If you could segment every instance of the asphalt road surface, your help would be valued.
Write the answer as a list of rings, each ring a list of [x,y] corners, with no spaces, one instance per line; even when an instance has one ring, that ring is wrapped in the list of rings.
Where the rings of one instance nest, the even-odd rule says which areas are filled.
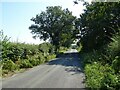
[[[85,86],[84,81],[85,77],[81,67],[81,60],[78,56],[77,51],[75,49],[71,49],[65,53],[66,54],[62,56],[45,64],[40,65],[30,69],[22,73],[16,74],[11,77],[3,79],[2,82],[2,88],[84,88]]]

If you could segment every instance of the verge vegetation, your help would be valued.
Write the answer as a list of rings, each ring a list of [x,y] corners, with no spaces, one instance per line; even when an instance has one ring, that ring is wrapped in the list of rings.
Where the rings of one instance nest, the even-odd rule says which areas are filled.
[[[3,32],[0,32],[0,36],[2,37],[2,61],[0,61],[0,65],[1,65],[3,69],[2,73],[4,77],[6,75],[10,72],[15,72],[15,70],[19,70],[25,68],[32,68],[32,67],[48,61],[63,53],[68,48],[69,48],[72,43],[77,39],[80,41],[77,43],[77,47],[72,47],[77,49],[80,53],[83,59],[85,76],[86,76],[85,83],[86,83],[86,87],[93,90],[119,90],[120,88],[120,1],[112,3],[110,2],[104,3],[106,2],[93,2],[90,4],[84,2],[84,4],[86,8],[79,18],[74,17],[71,12],[67,9],[63,9],[59,6],[54,6],[48,7],[47,6],[46,11],[42,12],[35,17],[30,20],[34,22],[29,28],[34,36],[32,37],[37,38],[39,38],[45,40],[49,39],[50,43],[43,43],[39,45],[34,45],[22,43],[17,43],[9,42],[9,41],[8,37],[3,35]]]
[[[120,88],[120,2],[113,3],[107,2],[108,3],[102,2],[94,2],[90,4],[86,3],[85,4],[86,8],[84,13],[80,15],[80,17],[76,23],[77,26],[80,30],[81,31],[80,36],[80,43],[82,47],[82,50],[80,51],[82,58],[83,56],[84,68],[86,78],[85,83],[86,81],[86,87],[92,90],[119,90]]]
[[[55,58],[58,53],[63,52],[68,49],[61,47],[58,52],[55,52],[54,48],[55,49],[53,45],[49,43],[43,43],[38,45],[32,44],[19,43],[15,42],[10,42],[8,37],[3,35],[3,30],[2,32],[1,30],[0,35],[2,38],[0,43],[2,44],[2,48],[1,46],[2,51],[1,56],[2,56],[2,60],[0,61],[0,65],[2,70],[0,70],[2,74],[3,77],[9,76],[14,74],[15,73],[22,71],[23,71],[28,68],[31,68],[38,65],[49,61]]]

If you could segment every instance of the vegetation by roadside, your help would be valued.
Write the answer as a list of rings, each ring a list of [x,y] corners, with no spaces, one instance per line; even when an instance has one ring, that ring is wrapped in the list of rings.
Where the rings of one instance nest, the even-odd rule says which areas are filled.
[[[76,25],[80,26],[81,34],[81,38],[80,42],[82,46],[81,55],[83,57],[84,61],[84,70],[86,78],[85,82],[86,84],[86,88],[88,88],[91,90],[119,90],[120,88],[120,22],[119,24],[120,18],[120,2],[114,3],[103,3],[105,2],[98,3],[93,2],[92,4],[84,4],[86,5],[86,9],[85,11],[78,20],[80,22]]]
[[[22,71],[22,72],[29,68],[31,68],[38,65],[49,61],[55,58],[56,58],[57,52],[56,54],[55,49],[53,45],[49,43],[43,43],[38,45],[30,44],[21,43],[15,42],[10,42],[8,37],[3,35],[3,31],[1,31],[0,34],[1,38],[2,36],[2,41],[0,42],[2,45],[2,60],[0,61],[0,65],[2,68],[2,70],[0,70],[2,74],[2,77],[5,77],[10,76],[14,74]],[[59,50],[59,52],[63,52],[68,49],[67,48],[61,47]]]
[[[42,12],[31,19],[34,23],[28,28],[30,29],[32,34],[33,34],[33,38],[39,38],[44,40],[44,41],[48,39],[50,43],[43,43],[39,45],[29,44],[14,42],[10,42],[8,37],[3,35],[3,34],[2,30],[0,33],[0,37],[2,37],[1,41],[0,42],[2,45],[1,44],[2,57],[2,61],[0,61],[0,62],[2,66],[2,74],[3,76],[8,74],[10,72],[15,72],[16,70],[18,71],[25,68],[31,68],[34,66],[36,66],[45,62],[47,62],[52,59],[61,55],[62,54],[68,49],[75,39],[76,33],[78,33],[78,29],[75,29],[74,26],[76,18],[76,17],[72,15],[72,12],[67,9],[62,9],[62,7],[58,6],[48,6],[50,7],[46,7],[46,11],[42,11]]]
[[[113,39],[113,41],[106,46],[103,47],[99,50],[95,51],[95,50],[91,52],[87,53],[85,53],[83,54],[84,58],[84,62],[86,78],[86,84],[88,88],[94,89],[98,88],[99,89],[116,90],[118,90],[120,87],[120,65],[119,67],[120,63],[120,46],[118,45],[120,42],[120,32],[119,34],[114,36]]]
[[[12,72],[18,71],[22,69],[29,68],[31,68],[40,64],[48,61],[63,54],[66,49],[73,43],[73,41],[77,39],[80,40],[77,44],[78,46],[72,48],[76,48],[79,52],[80,51],[82,57],[83,57],[85,76],[86,74],[86,88],[88,88],[94,90],[98,89],[99,90],[119,90],[120,88],[120,1],[112,3],[108,2],[109,3],[101,2],[93,2],[90,4],[85,2],[84,4],[86,8],[79,18],[74,17],[71,12],[67,9],[62,9],[62,7],[58,6],[52,7],[54,6],[48,7],[47,7],[45,12],[42,12],[35,17],[31,19],[34,23],[34,24],[29,27],[29,28],[34,36],[32,37],[36,38],[38,37],[41,39],[45,40],[50,39],[50,43],[43,43],[39,45],[33,45],[21,43],[15,43],[9,42],[9,40],[5,35],[4,37],[1,31],[2,40],[0,43],[2,43],[2,61],[0,61],[0,65],[2,65],[3,72],[2,70],[2,72],[3,76],[8,74],[10,72],[14,73]]]

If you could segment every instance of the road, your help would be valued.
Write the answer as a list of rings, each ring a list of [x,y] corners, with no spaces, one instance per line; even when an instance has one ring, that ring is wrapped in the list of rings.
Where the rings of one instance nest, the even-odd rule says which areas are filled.
[[[81,67],[81,60],[78,56],[77,51],[74,49],[72,49],[68,51],[62,57],[56,58],[56,59],[44,64],[37,66],[26,71],[25,72],[14,75],[12,77],[6,78],[2,80],[2,88],[83,88],[85,87],[84,82],[85,77]]]

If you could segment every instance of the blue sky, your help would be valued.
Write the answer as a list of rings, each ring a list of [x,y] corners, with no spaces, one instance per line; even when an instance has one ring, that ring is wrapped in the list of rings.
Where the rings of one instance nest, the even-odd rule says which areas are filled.
[[[36,40],[32,38],[32,34],[31,34],[29,29],[27,28],[32,24],[34,23],[30,20],[33,16],[34,17],[38,14],[42,12],[40,11],[45,11],[47,6],[58,6],[58,5],[63,7],[64,8],[62,9],[67,8],[71,11],[72,11],[75,16],[79,17],[79,14],[83,12],[84,7],[83,7],[81,2],[79,5],[74,5],[73,0],[38,0],[40,1],[34,0],[32,1],[28,0],[30,1],[24,0],[26,1],[18,0],[2,0],[2,2],[0,2],[0,9],[2,6],[2,9],[0,11],[2,12],[2,16],[0,16],[2,20],[2,28],[0,29],[3,29],[5,35],[12,38],[9,40],[13,41],[17,41],[17,39],[19,43],[20,42],[31,43],[38,44],[44,41],[37,39]]]

